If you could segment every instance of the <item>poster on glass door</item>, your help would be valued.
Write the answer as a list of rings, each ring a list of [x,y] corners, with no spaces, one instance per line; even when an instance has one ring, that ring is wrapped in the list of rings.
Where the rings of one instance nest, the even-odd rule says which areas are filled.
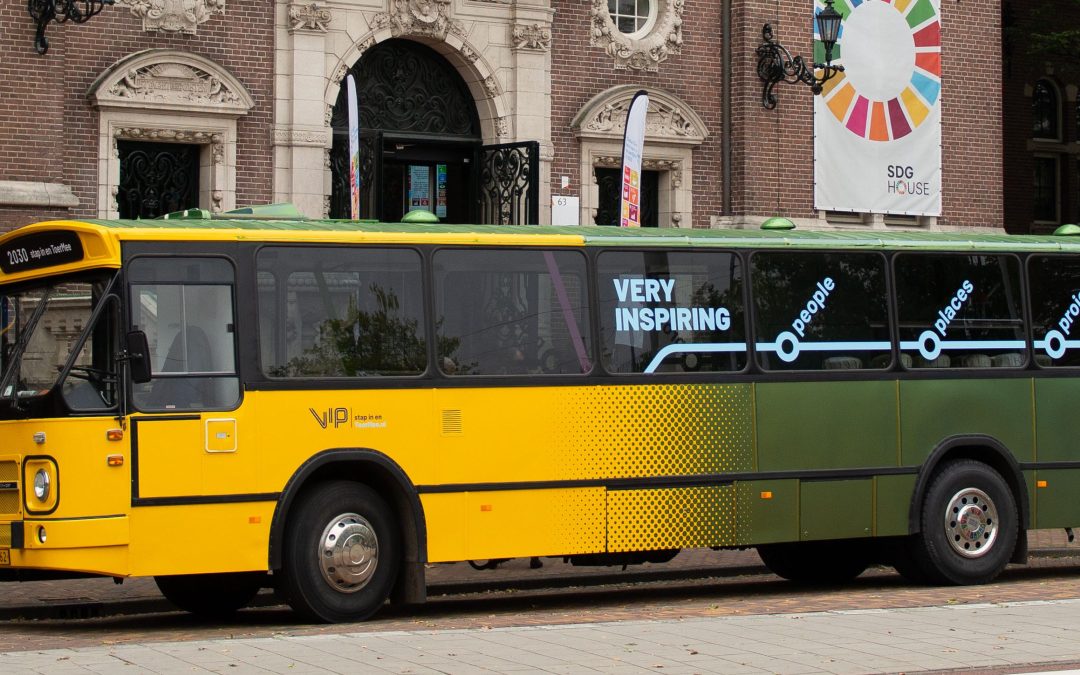
[[[447,165],[439,163],[436,167],[436,206],[435,215],[441,218],[445,218],[447,214]]]
[[[426,209],[430,210],[431,202],[431,193],[430,170],[428,166],[409,165],[409,189],[408,191],[409,209]]]

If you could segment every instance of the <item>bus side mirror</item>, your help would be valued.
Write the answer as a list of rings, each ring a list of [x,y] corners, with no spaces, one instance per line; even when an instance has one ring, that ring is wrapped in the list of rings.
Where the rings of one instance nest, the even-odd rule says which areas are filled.
[[[145,332],[136,330],[128,333],[126,337],[126,350],[129,370],[132,381],[137,384],[145,383],[151,381],[151,373],[148,341]]]

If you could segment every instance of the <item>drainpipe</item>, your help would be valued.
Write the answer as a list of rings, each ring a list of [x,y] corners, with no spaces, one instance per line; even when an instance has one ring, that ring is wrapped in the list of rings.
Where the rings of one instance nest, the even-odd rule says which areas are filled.
[[[722,0],[722,26],[721,30],[722,48],[722,126],[721,130],[722,154],[722,214],[729,216],[733,213],[732,196],[733,192],[731,183],[732,169],[732,127],[731,123],[732,107],[731,101],[732,95],[732,58],[731,35],[731,0]]]

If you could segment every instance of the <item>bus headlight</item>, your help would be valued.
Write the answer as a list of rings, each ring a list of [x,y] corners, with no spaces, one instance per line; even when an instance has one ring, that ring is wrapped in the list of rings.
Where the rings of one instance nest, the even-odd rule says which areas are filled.
[[[58,465],[52,457],[44,456],[30,456],[25,459],[23,466],[23,483],[25,487],[24,500],[26,512],[33,515],[46,515],[54,512],[58,506],[60,495],[59,474]]]
[[[38,500],[43,502],[48,500],[51,488],[51,480],[47,471],[42,468],[37,471],[34,477],[34,492],[35,496]]]

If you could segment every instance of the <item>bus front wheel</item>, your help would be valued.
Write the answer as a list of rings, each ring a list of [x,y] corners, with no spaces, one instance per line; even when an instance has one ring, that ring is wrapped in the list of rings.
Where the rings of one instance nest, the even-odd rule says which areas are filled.
[[[281,589],[290,607],[307,620],[325,622],[361,621],[375,613],[387,600],[398,573],[401,547],[399,534],[391,511],[384,500],[373,490],[358,483],[336,481],[317,485],[300,496],[286,527]]]
[[[1016,501],[1007,483],[995,470],[983,463],[972,460],[958,460],[945,465],[929,485],[921,513],[921,533],[914,538],[911,552],[915,561],[932,583],[959,585],[979,584],[991,581],[1003,571],[1012,556],[1019,533]]]

